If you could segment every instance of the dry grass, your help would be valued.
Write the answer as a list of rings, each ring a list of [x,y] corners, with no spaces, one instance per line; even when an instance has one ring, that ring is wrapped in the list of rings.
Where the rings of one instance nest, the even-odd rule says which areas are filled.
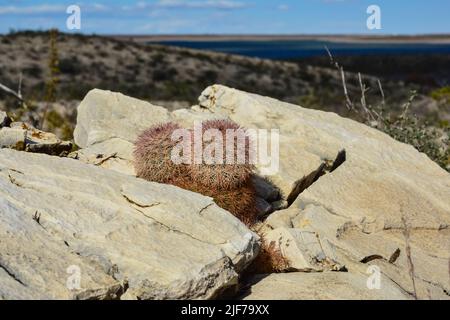
[[[275,242],[268,242],[264,237],[264,235],[261,235],[261,247],[260,252],[256,259],[252,263],[249,267],[247,273],[258,274],[280,273],[287,270],[289,266],[289,262],[282,254],[281,250],[277,246]]]

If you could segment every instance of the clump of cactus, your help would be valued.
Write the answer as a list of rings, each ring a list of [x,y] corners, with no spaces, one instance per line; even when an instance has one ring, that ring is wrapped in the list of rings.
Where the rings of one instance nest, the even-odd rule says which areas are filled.
[[[195,164],[192,157],[189,165],[185,164],[175,164],[171,159],[171,150],[180,142],[172,140],[172,133],[182,127],[172,122],[151,127],[142,133],[138,138],[135,144],[134,159],[137,176],[150,181],[170,184],[211,197],[215,200],[216,204],[234,215],[249,226],[255,223],[257,219],[256,200],[256,192],[251,179],[252,172],[254,167],[250,162],[250,139],[247,134],[244,139],[245,155],[245,161],[241,163],[226,164],[226,154],[227,130],[245,130],[234,122],[227,120],[214,120],[202,122],[203,132],[210,129],[217,129],[223,139],[223,154],[224,164],[207,164],[203,162],[199,164]],[[243,142],[233,137],[232,146],[234,150],[235,160],[238,151],[238,142]],[[209,143],[202,140],[203,146]]]
[[[220,207],[228,211],[248,226],[252,226],[257,221],[258,215],[256,208],[256,191],[250,179],[239,187],[232,189],[220,189],[201,184],[189,177],[185,177],[172,182],[172,184],[184,189],[188,190],[208,196],[214,199],[215,203]]]
[[[210,120],[202,123],[203,134],[207,131],[213,129],[217,130],[222,137],[223,145],[222,155],[217,157],[221,159],[221,163],[206,164],[192,164],[190,167],[190,174],[193,179],[201,184],[222,190],[231,190],[239,187],[245,184],[251,175],[254,167],[250,160],[250,149],[251,147],[250,138],[245,129],[234,122],[229,120]],[[203,141],[203,149],[209,145],[210,141]],[[227,153],[229,156],[231,151],[231,163],[227,163]],[[238,161],[238,153],[241,152],[244,157]],[[241,141],[236,137],[241,134]],[[227,145],[231,146],[230,150],[227,150]],[[219,160],[215,158],[215,153],[213,153],[214,160]]]
[[[187,167],[183,164],[176,164],[172,161],[171,156],[172,149],[176,146],[179,141],[173,141],[172,135],[175,130],[182,129],[179,125],[172,122],[156,125],[144,131],[137,139],[135,143],[134,156],[134,164],[137,176],[147,180],[162,183],[171,183],[171,181],[187,174]]]

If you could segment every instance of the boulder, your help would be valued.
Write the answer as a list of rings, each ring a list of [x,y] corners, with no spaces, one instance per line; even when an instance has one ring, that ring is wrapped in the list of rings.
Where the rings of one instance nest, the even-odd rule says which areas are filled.
[[[252,260],[258,252],[258,237],[230,213],[216,206],[210,198],[171,186],[148,182],[134,177],[83,163],[73,159],[1,149],[0,154],[0,294],[1,299],[210,299],[236,288],[238,275]]]
[[[78,107],[77,114],[77,124],[74,133],[74,138],[75,142],[79,147],[84,148],[107,140],[116,137],[133,142],[136,138],[138,132],[144,130],[150,125],[155,124],[168,118],[168,111],[161,107],[156,107],[149,103],[126,96],[120,93],[96,89],[92,89],[81,102]]]
[[[83,150],[72,155],[85,162],[104,167],[120,172],[134,175],[134,169],[132,163],[132,156],[133,144],[139,134],[150,126],[170,120],[170,114],[165,108],[153,105],[144,101],[128,97],[120,93],[95,89],[89,92],[78,107],[77,124],[74,133],[74,142]]]
[[[60,156],[67,155],[72,148],[72,143],[68,141],[63,141],[58,138],[53,133],[45,132],[35,128],[28,124],[21,122],[11,122],[8,127],[4,127],[0,129],[0,148],[9,148],[17,150],[24,150],[28,152],[39,153],[43,153],[51,155],[56,155]]]
[[[68,156],[79,160],[83,162],[119,172],[122,173],[135,176],[135,172],[132,158],[133,144],[126,140],[119,138],[114,138],[97,143],[89,147],[75,151]]]
[[[25,144],[25,151],[29,152],[38,153],[42,153],[52,155],[60,156],[67,155],[72,148],[72,143],[69,141],[63,141],[56,136],[55,134],[37,129],[28,124],[21,122],[14,122],[9,125],[13,128],[23,129],[27,132]]]
[[[0,129],[0,148],[9,148],[17,150],[24,150],[25,148],[25,144],[27,136],[27,131],[21,128],[13,128],[5,127]]]

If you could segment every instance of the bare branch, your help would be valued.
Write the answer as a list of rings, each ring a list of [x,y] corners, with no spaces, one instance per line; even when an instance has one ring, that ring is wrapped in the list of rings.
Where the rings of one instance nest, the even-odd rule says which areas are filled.
[[[330,63],[336,68],[339,73],[341,77],[342,83],[343,88],[346,101],[346,105],[349,110],[357,111],[354,107],[354,105],[349,96],[348,93],[345,76],[344,68],[342,66],[341,67],[337,61],[335,61],[328,47],[326,46],[325,45],[325,50],[326,50],[330,59]]]
[[[334,59],[328,47],[325,44],[325,49],[327,52],[330,59],[330,63],[336,67],[338,69],[340,69],[340,66],[338,62],[334,60]]]
[[[0,90],[2,90],[8,94],[12,96],[18,100],[20,101],[18,102],[24,103],[24,99],[22,98],[21,94],[16,92],[4,85],[0,83]]]
[[[346,105],[349,110],[356,110],[354,107],[353,103],[350,98],[348,94],[347,86],[346,84],[345,73],[343,67],[340,67],[340,71],[341,75],[342,83],[346,100]]]
[[[363,109],[367,116],[367,120],[370,121],[370,120],[375,121],[377,121],[376,120],[373,114],[376,113],[374,110],[370,110],[373,108],[367,106],[366,98],[365,93],[370,89],[366,87],[365,83],[363,83],[361,73],[358,73],[358,78],[361,91],[361,105]]]
[[[403,111],[400,117],[402,126],[403,126],[404,123],[408,116],[409,109],[412,103],[416,97],[417,95],[417,91],[413,90],[408,100],[403,106]]]
[[[377,79],[377,81],[380,92],[382,99],[381,104],[383,109],[385,106],[385,96],[380,79]]]
[[[19,76],[19,81],[18,90],[17,92],[20,97],[22,97],[22,82],[23,76],[22,71]]]

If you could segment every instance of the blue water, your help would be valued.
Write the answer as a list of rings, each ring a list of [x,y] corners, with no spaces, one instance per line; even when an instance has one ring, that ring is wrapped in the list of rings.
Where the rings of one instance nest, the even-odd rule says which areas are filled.
[[[394,54],[402,55],[407,54],[430,54],[435,53],[446,54],[450,54],[450,44],[418,44],[366,43],[339,43],[323,41],[300,40],[290,41],[279,41],[274,41],[168,41],[159,43],[161,44],[204,50],[214,51],[268,59],[286,59],[308,57],[327,55],[324,46],[328,46],[332,53],[337,56],[342,55],[369,55],[373,54],[377,55]]]

